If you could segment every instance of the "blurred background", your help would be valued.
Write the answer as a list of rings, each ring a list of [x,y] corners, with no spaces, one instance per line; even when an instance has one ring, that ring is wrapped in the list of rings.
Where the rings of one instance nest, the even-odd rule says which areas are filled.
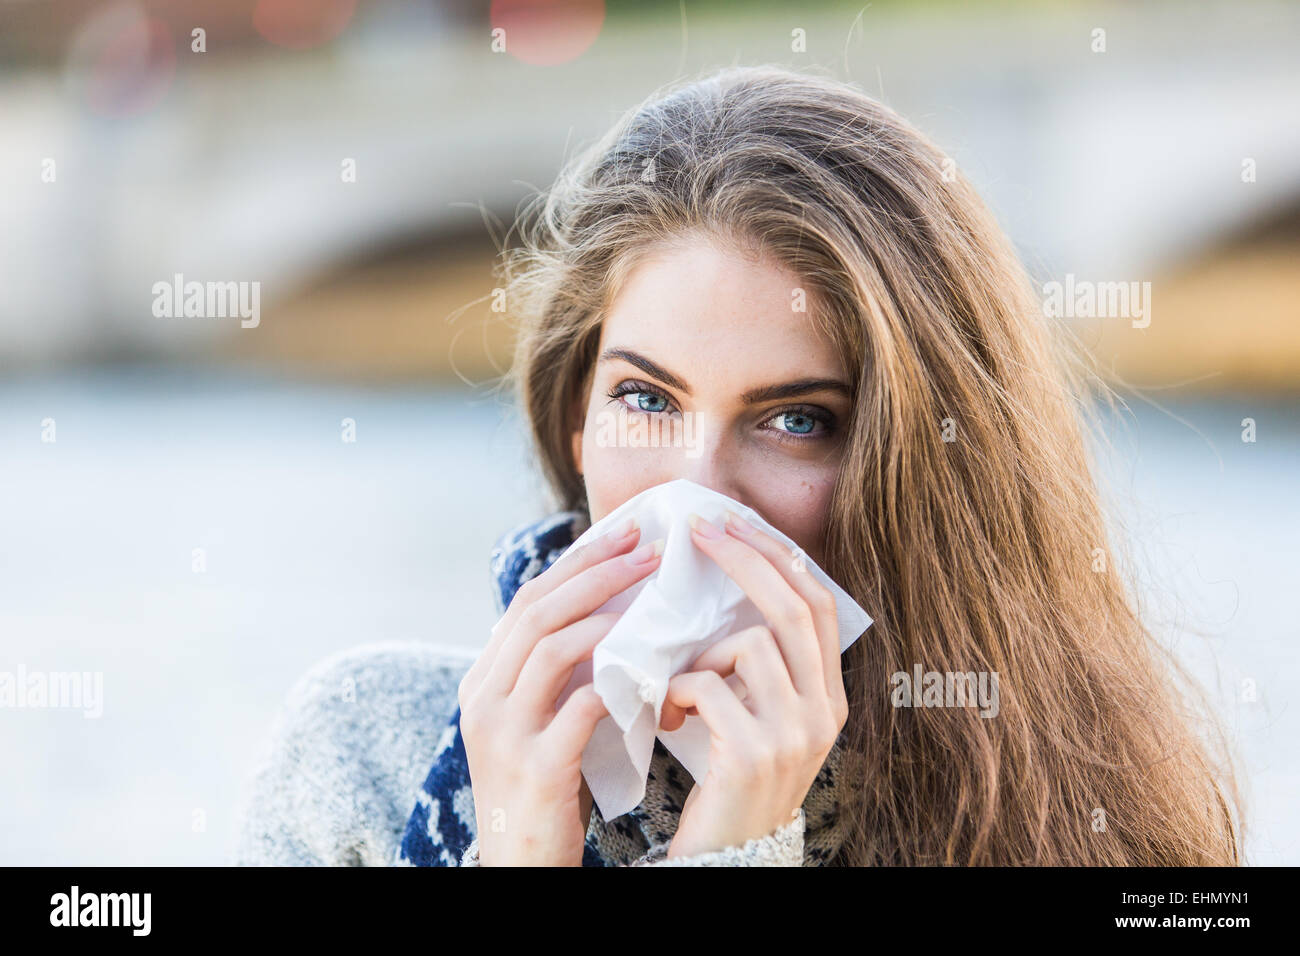
[[[565,158],[661,84],[724,64],[775,63],[830,72],[890,104],[944,147],[989,202],[1038,281],[1151,282],[1151,321],[1068,319],[1124,402],[1107,419],[1098,462],[1119,532],[1129,543],[1148,621],[1203,682],[1243,762],[1251,863],[1300,863],[1296,612],[1300,406],[1300,7],[1279,3],[786,3],[409,0],[3,0],[0,20],[0,670],[102,672],[103,716],[65,709],[0,709],[0,864],[214,864],[225,860],[241,788],[289,685],[321,657],[365,641],[414,640],[478,649],[495,619],[486,571],[490,545],[507,526],[539,515],[544,501],[509,396],[493,389],[509,360],[510,328],[490,309],[493,259],[522,200],[551,183]],[[157,282],[260,282],[257,320],[157,315]]]

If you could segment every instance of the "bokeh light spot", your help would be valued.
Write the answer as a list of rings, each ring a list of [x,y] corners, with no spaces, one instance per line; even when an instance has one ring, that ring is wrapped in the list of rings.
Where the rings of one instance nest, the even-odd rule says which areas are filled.
[[[599,36],[605,19],[605,0],[493,0],[490,13],[492,29],[505,29],[505,51],[524,63],[535,65],[556,65],[574,60],[586,51]]]
[[[325,43],[337,37],[348,24],[356,10],[357,0],[258,0],[253,12],[253,25],[260,35],[274,44],[291,49],[308,49]]]
[[[169,89],[176,72],[176,54],[173,37],[166,23],[147,15],[138,4],[119,3],[103,7],[79,27],[70,45],[65,74],[70,85],[93,112],[103,116],[120,117],[141,113],[155,106]]]

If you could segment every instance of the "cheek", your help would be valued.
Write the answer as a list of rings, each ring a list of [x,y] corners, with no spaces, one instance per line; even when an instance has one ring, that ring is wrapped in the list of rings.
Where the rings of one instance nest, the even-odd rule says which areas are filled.
[[[823,563],[823,548],[826,528],[834,486],[834,475],[824,476],[817,475],[793,478],[774,490],[771,486],[755,490],[748,502],[774,526],[792,539],[819,565]]]
[[[606,445],[598,441],[598,431],[590,421],[583,435],[583,476],[591,520],[597,522],[628,500],[643,491],[681,476],[672,466],[670,456],[665,456],[661,449],[632,449]]]

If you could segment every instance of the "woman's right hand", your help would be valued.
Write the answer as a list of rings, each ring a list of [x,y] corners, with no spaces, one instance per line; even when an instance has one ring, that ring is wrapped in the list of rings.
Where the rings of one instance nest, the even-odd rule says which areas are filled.
[[[630,523],[564,555],[542,574],[523,583],[493,631],[487,647],[461,680],[458,690],[461,734],[469,764],[481,866],[581,866],[590,803],[582,788],[581,756],[597,723],[608,713],[590,682],[576,689],[557,711],[556,705],[576,666],[587,658],[621,615],[614,613],[593,613],[607,601],[658,568],[663,540],[635,548],[641,530]]]

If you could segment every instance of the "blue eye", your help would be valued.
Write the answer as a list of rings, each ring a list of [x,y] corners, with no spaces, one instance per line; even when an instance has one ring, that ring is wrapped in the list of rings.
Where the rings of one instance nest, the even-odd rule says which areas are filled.
[[[771,421],[784,423],[783,429],[793,434],[803,435],[810,434],[817,424],[817,420],[811,416],[801,412],[785,412],[774,417]]]
[[[669,411],[670,400],[667,396],[641,383],[633,382],[624,382],[612,389],[609,395],[630,411],[657,414]],[[627,400],[629,396],[633,398],[635,402]]]
[[[667,405],[667,401],[661,396],[646,392],[629,393],[635,395],[639,409],[646,412],[659,412],[664,410]]]
[[[834,416],[824,410],[814,406],[797,406],[776,413],[758,426],[776,439],[793,446],[828,438],[837,430]],[[640,381],[627,380],[609,390],[608,397],[630,412],[654,415],[674,413],[671,398],[655,387]]]
[[[800,406],[781,411],[765,421],[761,427],[771,433],[776,439],[794,446],[804,443],[815,442],[830,438],[836,433],[836,424],[834,416],[825,410],[812,406]]]

